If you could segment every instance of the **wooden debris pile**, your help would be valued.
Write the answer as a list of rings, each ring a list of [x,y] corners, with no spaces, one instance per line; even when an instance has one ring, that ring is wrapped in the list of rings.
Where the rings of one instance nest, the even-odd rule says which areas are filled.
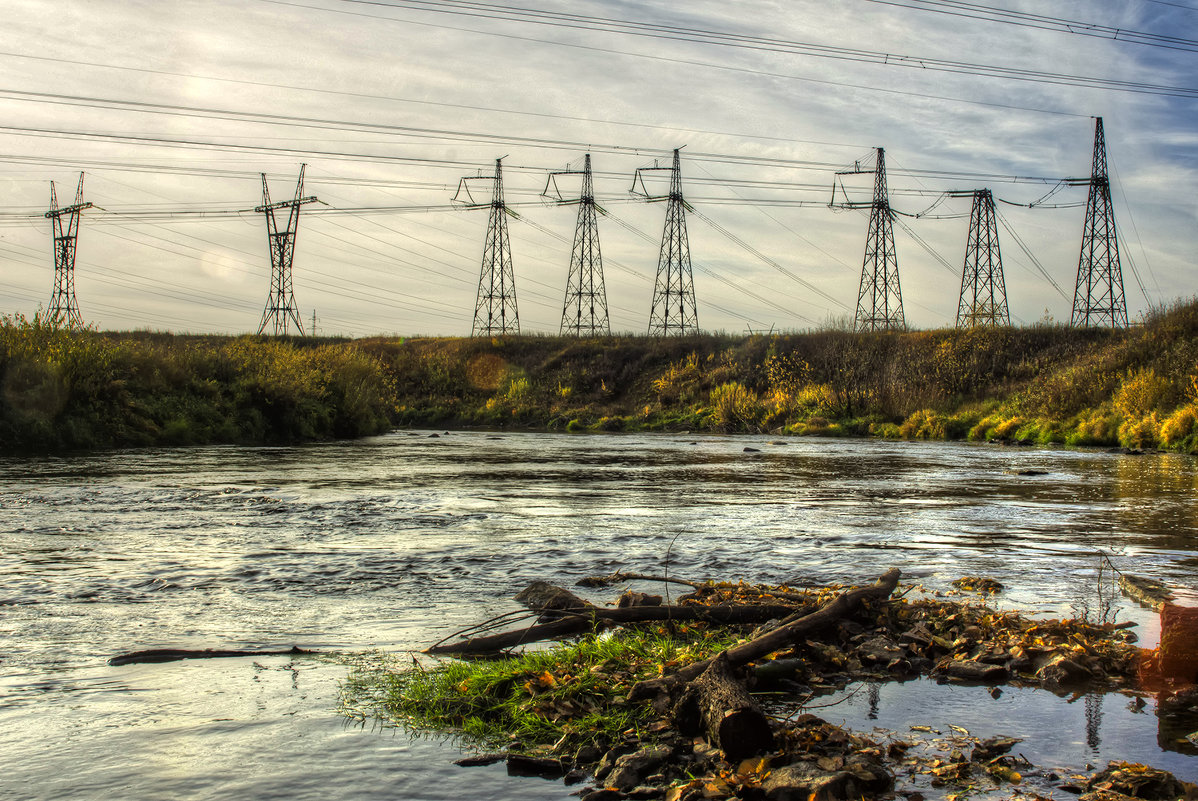
[[[593,667],[611,684],[609,694],[584,703],[553,701],[550,690],[573,678],[569,673],[530,676],[525,686],[536,713],[566,726],[557,744],[514,744],[507,758],[544,760],[556,776],[593,777],[595,786],[581,794],[584,800],[657,799],[676,801],[734,797],[776,801],[892,796],[897,776],[920,776],[928,787],[956,787],[970,793],[1021,784],[1026,776],[1048,777],[1010,749],[1019,741],[1005,736],[981,740],[960,729],[959,744],[940,752],[899,737],[881,743],[800,712],[809,698],[856,681],[881,681],[927,675],[946,681],[986,684],[997,698],[1004,684],[1043,687],[1060,693],[1134,688],[1141,655],[1128,626],[1033,618],[978,603],[895,596],[900,572],[895,568],[867,587],[798,588],[740,583],[702,583],[669,579],[690,589],[673,598],[628,590],[613,605],[598,606],[563,588],[539,582],[516,596],[536,620],[522,629],[490,634],[491,621],[454,642],[436,644],[428,653],[457,655],[490,654],[545,639],[637,626],[719,628],[740,638],[716,654],[686,659],[685,654],[659,666],[658,675],[644,678],[644,666],[608,664]],[[603,704],[648,710],[644,725],[624,732],[623,740],[594,738],[582,744],[569,734],[571,722],[602,711]],[[981,577],[959,580],[958,591],[993,595],[1002,585]],[[653,577],[619,573],[580,581],[590,588]],[[764,709],[756,695],[766,689],[787,698]],[[770,717],[798,705],[798,712],[781,721]],[[1123,792],[1096,784],[1089,792]]]

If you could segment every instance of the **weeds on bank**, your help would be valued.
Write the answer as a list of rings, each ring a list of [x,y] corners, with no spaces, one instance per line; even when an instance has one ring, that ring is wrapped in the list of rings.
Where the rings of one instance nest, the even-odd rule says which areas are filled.
[[[415,663],[406,667],[376,663],[354,669],[343,687],[342,710],[356,717],[373,717],[421,731],[454,731],[468,743],[482,747],[498,747],[517,739],[527,748],[556,745],[560,754],[586,743],[618,741],[626,732],[648,739],[651,735],[647,728],[655,717],[648,703],[625,703],[624,697],[635,682],[662,675],[666,670],[706,658],[736,642],[737,636],[728,629],[692,623],[637,629],[622,629],[610,635],[588,636],[576,642],[494,661],[445,661],[426,668]]]

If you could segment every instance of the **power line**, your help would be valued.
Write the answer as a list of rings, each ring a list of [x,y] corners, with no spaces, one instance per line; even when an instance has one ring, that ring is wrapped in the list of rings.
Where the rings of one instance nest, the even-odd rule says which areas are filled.
[[[610,17],[600,17],[461,0],[339,0],[344,3],[495,20],[513,21],[551,27],[583,30],[646,38],[659,39],[837,60],[1030,82],[1093,88],[1115,91],[1191,98],[1198,97],[1198,88],[1153,84],[1141,82],[898,54],[791,40],[743,35],[714,30],[665,25]],[[261,0],[269,3],[326,11],[314,7],[275,0]],[[490,35],[505,35],[484,31],[476,31]],[[566,46],[578,46],[571,43],[554,42]]]
[[[1018,26],[1112,40],[1150,46],[1198,53],[1198,40],[1152,33],[1044,15],[984,6],[960,0],[866,0],[879,4],[947,15],[1002,23]]]

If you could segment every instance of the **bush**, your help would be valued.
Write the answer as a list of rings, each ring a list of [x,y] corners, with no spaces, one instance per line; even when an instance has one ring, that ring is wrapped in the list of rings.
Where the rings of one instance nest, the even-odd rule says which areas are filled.
[[[1169,416],[1161,426],[1160,433],[1160,441],[1162,445],[1169,448],[1191,452],[1195,451],[1198,444],[1198,408],[1192,405],[1187,405],[1178,409]]]
[[[1138,420],[1159,408],[1173,390],[1171,383],[1156,374],[1155,368],[1149,367],[1126,372],[1119,388],[1114,395],[1114,407],[1127,420]]]
[[[720,385],[710,392],[710,412],[715,425],[727,431],[749,431],[756,430],[756,424],[761,415],[762,409],[757,394],[746,388],[738,382],[733,381]]]

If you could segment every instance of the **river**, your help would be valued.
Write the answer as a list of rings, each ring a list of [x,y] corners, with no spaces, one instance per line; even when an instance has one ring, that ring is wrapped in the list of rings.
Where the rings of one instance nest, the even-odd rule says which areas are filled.
[[[56,457],[0,458],[0,799],[567,799],[574,788],[536,779],[508,777],[502,767],[455,768],[456,748],[447,742],[354,722],[338,714],[339,685],[348,669],[336,660],[281,656],[109,667],[109,656],[137,649],[291,646],[347,652],[417,649],[484,618],[514,608],[509,596],[535,578],[563,583],[620,568],[659,573],[668,554],[673,575],[791,583],[866,582],[893,565],[934,590],[963,575],[989,575],[1007,585],[999,603],[1037,613],[1138,621],[1142,645],[1153,646],[1153,615],[1112,594],[1099,577],[1102,551],[1119,567],[1198,594],[1198,462],[1188,457],[929,443],[675,435],[555,435],[531,433],[399,432],[370,439],[279,448],[217,447],[142,450]],[[995,701],[982,690],[916,682],[855,693],[824,716],[853,726],[968,725],[977,733],[1024,735],[1023,753],[1035,761],[1075,768],[1115,758],[1145,761],[1198,781],[1198,757],[1159,749],[1152,703],[1139,713],[1120,695],[1074,703],[1039,690],[1011,690]]]

